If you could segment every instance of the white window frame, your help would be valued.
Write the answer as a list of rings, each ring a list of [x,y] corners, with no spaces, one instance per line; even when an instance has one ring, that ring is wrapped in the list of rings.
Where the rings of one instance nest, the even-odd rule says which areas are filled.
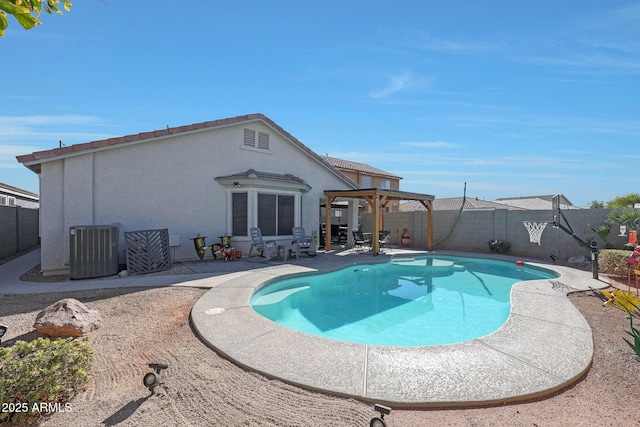
[[[258,226],[258,194],[267,194],[289,196],[294,196],[294,227],[301,225],[302,196],[300,190],[290,190],[283,188],[278,188],[274,189],[254,187],[247,187],[242,189],[227,189],[227,233],[231,233],[233,229],[233,193],[247,193],[247,226],[246,235],[240,236],[234,236],[240,241],[250,241],[250,237],[249,228]],[[292,233],[287,235],[263,235],[264,238],[269,238],[273,240],[287,238],[292,236]]]

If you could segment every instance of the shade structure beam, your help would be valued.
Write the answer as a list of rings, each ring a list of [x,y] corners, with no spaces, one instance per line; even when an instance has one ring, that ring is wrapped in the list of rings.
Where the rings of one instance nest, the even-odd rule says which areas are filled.
[[[410,200],[418,200],[427,210],[428,215],[427,240],[427,250],[433,250],[433,226],[432,203],[435,197],[432,195],[377,188],[371,188],[369,189],[343,190],[329,190],[325,191],[326,202],[325,221],[326,225],[325,248],[328,252],[331,248],[331,234],[330,230],[331,226],[331,215],[330,208],[331,204],[336,198],[359,199],[364,199],[371,207],[373,211],[372,250],[372,255],[376,256],[379,252],[379,233],[383,228],[384,225],[382,211],[391,201]]]

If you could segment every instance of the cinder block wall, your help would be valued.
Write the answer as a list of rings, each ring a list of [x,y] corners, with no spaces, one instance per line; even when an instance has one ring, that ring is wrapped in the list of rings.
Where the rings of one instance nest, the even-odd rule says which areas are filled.
[[[548,225],[543,233],[540,245],[530,242],[529,234],[522,221],[553,221],[551,210],[515,210],[499,209],[497,210],[464,210],[454,228],[453,226],[458,216],[458,211],[435,211],[433,215],[434,227],[433,239],[436,250],[459,250],[490,253],[488,242],[494,239],[508,240],[511,244],[511,255],[548,261],[553,254],[562,260],[581,255],[589,258],[590,250],[583,246],[566,232]],[[427,248],[427,213],[423,211],[384,213],[384,228],[391,231],[391,245],[399,245],[403,229],[407,229],[412,239],[412,248],[423,249]],[[567,221],[562,221],[563,225],[571,227],[577,237],[588,242],[595,238],[600,249],[605,248],[605,242],[588,227],[590,223],[596,230],[607,219],[610,209],[573,209],[562,211]],[[618,229],[614,226],[608,237],[608,243],[621,248],[627,241],[627,237],[618,237]],[[372,227],[371,214],[361,214],[360,221],[365,231],[370,231]]]
[[[0,258],[11,256],[18,252],[34,248],[39,244],[39,210],[10,206],[0,206]]]

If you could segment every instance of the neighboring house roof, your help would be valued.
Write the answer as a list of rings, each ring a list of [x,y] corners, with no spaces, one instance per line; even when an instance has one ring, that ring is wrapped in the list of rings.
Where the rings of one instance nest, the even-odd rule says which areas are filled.
[[[540,196],[517,197],[509,198],[500,198],[495,200],[496,203],[499,203],[528,210],[541,210],[552,209],[552,199],[555,195],[544,195]],[[573,206],[571,202],[563,195],[560,195],[560,209],[578,209],[578,207]]]
[[[498,198],[494,201],[499,203],[503,202],[508,203],[513,201],[522,200],[538,199],[543,200],[550,202],[557,195],[555,194],[551,195],[536,195],[528,196],[508,197]],[[563,194],[559,194],[561,205],[574,206]]]
[[[466,198],[464,208],[465,210],[478,209],[520,209],[502,204],[496,203],[475,198]],[[463,197],[455,197],[453,198],[435,198],[432,203],[434,210],[459,210],[462,204]],[[420,203],[413,202],[409,202],[400,205],[400,210],[403,211],[426,210]]]
[[[118,146],[171,137],[181,134],[185,134],[256,121],[261,121],[282,135],[282,136],[341,179],[352,188],[360,188],[352,180],[266,116],[260,113],[256,113],[211,121],[176,127],[169,127],[159,130],[106,139],[46,150],[16,157],[18,161],[38,174],[42,163],[88,153],[89,152],[113,148]]]
[[[26,199],[30,199],[35,201],[39,201],[39,197],[37,194],[15,187],[4,183],[0,183],[0,193],[6,194],[10,194],[16,196]]]
[[[355,162],[327,156],[320,156],[327,162],[333,166],[338,169],[347,170],[361,173],[369,175],[382,176],[390,178],[398,179],[402,179],[402,177],[394,175],[388,172],[371,166],[363,163]]]

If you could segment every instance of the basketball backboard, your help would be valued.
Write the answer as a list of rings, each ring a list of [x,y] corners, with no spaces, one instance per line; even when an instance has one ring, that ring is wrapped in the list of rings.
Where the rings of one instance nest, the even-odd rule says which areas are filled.
[[[556,227],[559,225],[560,221],[560,195],[556,195],[552,197],[552,216],[553,226]]]

